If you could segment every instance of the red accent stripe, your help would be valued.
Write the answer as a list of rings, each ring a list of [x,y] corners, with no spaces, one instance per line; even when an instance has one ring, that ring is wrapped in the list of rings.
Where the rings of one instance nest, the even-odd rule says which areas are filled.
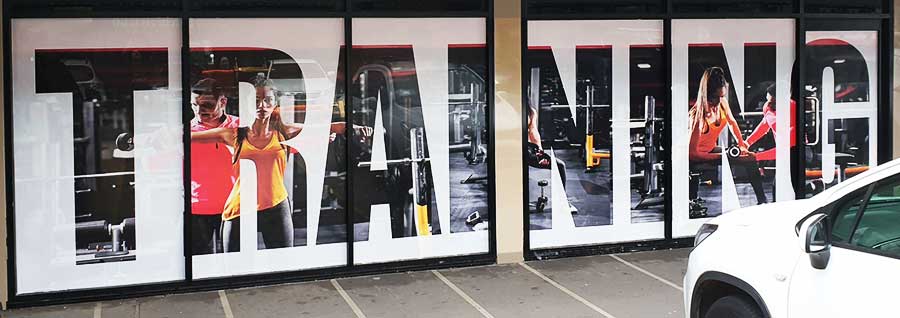
[[[486,48],[486,44],[484,43],[472,43],[470,44],[449,44],[448,47],[451,48]]]
[[[416,75],[416,71],[414,70],[410,70],[406,71],[392,71],[391,73],[392,77],[403,77]]]
[[[576,50],[579,49],[612,49],[612,45],[576,45]]]
[[[611,49],[613,45],[578,45],[575,49]],[[664,48],[664,44],[637,44],[629,46],[631,48]],[[551,46],[528,46],[528,50],[551,50]]]
[[[689,48],[704,47],[721,47],[723,46],[722,43],[692,43],[688,45]]]
[[[411,44],[407,45],[352,45],[352,48],[357,49],[412,49],[413,46]]]
[[[850,46],[852,45],[847,42],[839,39],[821,39],[813,41],[807,43],[807,46]]]
[[[763,47],[774,46],[777,44],[774,42],[748,42],[744,43],[744,47]],[[723,47],[723,43],[692,43],[688,45],[690,48],[699,47]]]
[[[165,52],[169,49],[165,47],[146,47],[144,48],[87,48],[65,49],[36,49],[35,52],[40,53],[87,53],[100,52],[113,53],[136,52]]]
[[[274,49],[254,47],[193,47],[189,50],[192,52],[210,52],[231,51],[257,51],[274,50]]]
[[[841,99],[854,92],[858,89],[857,85],[853,84],[849,84],[844,90],[834,94],[836,95],[833,97],[836,99]]]
[[[631,45],[630,48],[664,48],[664,45],[662,44],[634,44],[636,45]]]

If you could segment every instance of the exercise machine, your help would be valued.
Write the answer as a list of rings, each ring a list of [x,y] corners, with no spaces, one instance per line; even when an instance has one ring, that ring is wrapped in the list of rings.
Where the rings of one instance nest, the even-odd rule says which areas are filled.
[[[549,201],[549,198],[545,194],[545,189],[549,184],[548,180],[541,180],[537,182],[541,190],[540,194],[535,204],[537,214],[538,213],[542,213],[544,212]]]
[[[412,183],[413,187],[410,189],[411,203],[404,217],[406,234],[410,236],[414,235],[423,236],[427,236],[431,234],[431,230],[429,208],[431,201],[431,185],[429,181],[430,169],[430,158],[426,157],[425,131],[423,127],[416,127],[409,130],[411,144],[410,157],[399,159],[386,160],[381,162],[361,162],[356,165],[361,168],[370,167],[374,164],[379,164],[383,163],[387,166],[409,166],[412,171]]]
[[[134,232],[135,224],[135,218],[126,218],[120,223],[114,224],[104,220],[98,221],[80,222],[76,224],[75,229],[76,235],[108,235],[111,241],[89,243],[86,251],[78,252],[76,265],[99,263],[125,261],[133,260],[136,258],[133,251],[128,249],[128,245],[124,238],[126,232]]]
[[[594,104],[594,85],[588,85],[586,89],[585,122],[585,139],[584,143],[585,165],[585,172],[594,172],[600,167],[602,160],[609,160],[611,156],[610,152],[596,149],[594,145],[595,143],[595,135],[598,134],[594,119],[594,113],[595,109]]]
[[[634,151],[637,161],[641,163],[639,165],[641,172],[635,175],[643,179],[637,192],[642,196],[633,209],[646,209],[652,207],[665,205],[665,191],[660,185],[659,179],[662,172],[664,174],[665,163],[660,160],[662,147],[658,137],[661,131],[663,119],[657,118],[655,113],[656,107],[655,97],[649,96],[645,96],[644,100],[645,116],[642,142],[640,144],[643,151],[639,153]]]
[[[486,155],[486,150],[483,144],[484,134],[485,136],[484,117],[486,104],[482,101],[481,90],[481,85],[477,83],[470,83],[469,88],[470,94],[451,94],[450,113],[451,141],[450,152],[463,152],[467,162],[471,165],[478,164],[484,162]]]
[[[106,217],[96,215],[93,211],[76,215],[75,232],[76,236],[90,242],[76,250],[76,265],[111,262],[128,261],[136,259],[134,251],[129,249],[129,245],[134,246],[133,242],[127,242],[126,237],[126,232],[133,235],[135,227],[135,217],[126,217],[120,222],[109,221]],[[77,196],[95,196],[95,192],[91,185],[96,185],[99,178],[110,178],[133,176],[135,172],[114,172],[108,173],[81,175],[75,177],[76,180],[92,181],[83,183],[89,187],[75,190]],[[114,158],[125,159],[133,159],[134,141],[133,134],[125,132],[118,135],[115,141]],[[133,191],[134,182],[133,180],[127,183],[133,188],[127,188],[121,191]],[[88,218],[91,221],[80,221]]]
[[[450,152],[462,152],[466,160],[469,165],[476,165],[485,162],[487,152],[484,143],[484,137],[485,133],[484,120],[486,103],[481,100],[481,89],[479,84],[475,83],[470,83],[470,94],[462,94],[450,95],[463,102],[456,103],[450,102],[453,109],[450,113],[451,125],[453,133],[451,137],[455,143],[450,146]],[[460,181],[461,184],[473,184],[487,181],[487,176],[479,176],[471,173],[467,178]]]

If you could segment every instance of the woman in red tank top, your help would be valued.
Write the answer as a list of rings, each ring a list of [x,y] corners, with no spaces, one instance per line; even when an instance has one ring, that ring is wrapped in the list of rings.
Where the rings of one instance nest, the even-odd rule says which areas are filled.
[[[741,134],[740,127],[732,114],[728,100],[729,86],[723,69],[719,67],[710,67],[704,71],[700,81],[696,100],[689,112],[689,134],[690,138],[688,152],[690,165],[703,164],[720,165],[724,147],[718,144],[719,137],[723,129],[728,129],[736,141],[739,152],[738,156],[728,156],[732,167],[744,170],[754,190],[758,204],[766,203],[767,199],[762,187],[761,175],[753,152],[748,151],[749,146]],[[691,181],[691,197],[696,198],[696,189],[693,181]]]

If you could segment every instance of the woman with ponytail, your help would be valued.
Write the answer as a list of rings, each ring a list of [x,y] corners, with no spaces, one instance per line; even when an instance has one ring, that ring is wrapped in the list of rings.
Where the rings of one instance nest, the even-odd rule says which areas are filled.
[[[292,209],[284,183],[284,175],[290,150],[282,143],[297,136],[303,130],[303,124],[284,123],[281,119],[276,89],[271,80],[260,78],[255,81],[256,98],[255,119],[250,127],[232,128],[220,128],[199,132],[192,132],[191,137],[194,142],[219,142],[227,144],[234,149],[233,164],[237,165],[241,159],[251,160],[256,164],[257,180],[257,215],[258,231],[262,233],[266,249],[294,246],[294,230],[292,218]],[[239,251],[240,243],[240,177],[235,184],[226,202],[223,214],[223,244],[225,252]],[[345,122],[331,123],[331,133],[344,134]]]
[[[743,168],[753,188],[759,204],[766,203],[767,199],[762,187],[761,175],[753,152],[748,151],[749,146],[742,136],[739,126],[732,113],[728,100],[729,85],[723,69],[719,67],[711,67],[704,71],[700,81],[696,100],[693,106],[689,111],[689,159],[691,163],[708,163],[718,165],[721,161],[723,147],[717,143],[722,130],[728,128],[735,139],[739,150],[739,155],[729,158],[732,167]]]

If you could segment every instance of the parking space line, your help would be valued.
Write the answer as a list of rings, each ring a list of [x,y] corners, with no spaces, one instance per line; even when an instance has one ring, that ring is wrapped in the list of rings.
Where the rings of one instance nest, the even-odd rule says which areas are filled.
[[[680,286],[671,282],[648,271],[621,258],[615,255],[608,255],[618,261],[638,271],[659,281],[665,284],[674,288],[679,291],[683,292],[683,288]]]
[[[597,306],[592,303],[586,299],[575,293],[541,273],[528,265],[524,263],[519,263],[519,265],[555,287],[565,293],[582,303],[593,310],[608,318],[616,318],[614,316]]]
[[[102,316],[102,303],[98,302],[97,302],[94,308],[93,317],[94,318],[101,318]]]
[[[435,270],[430,271],[453,290],[467,302],[480,312],[484,317],[489,318],[494,318],[486,309],[479,304],[472,298],[459,288],[452,282],[443,275]]]
[[[224,312],[226,318],[234,318],[234,316],[231,307],[224,290],[219,290],[218,292],[219,296]]]
[[[330,280],[331,283],[342,297],[358,318],[366,318],[365,314],[361,310],[348,294],[334,278]]]

